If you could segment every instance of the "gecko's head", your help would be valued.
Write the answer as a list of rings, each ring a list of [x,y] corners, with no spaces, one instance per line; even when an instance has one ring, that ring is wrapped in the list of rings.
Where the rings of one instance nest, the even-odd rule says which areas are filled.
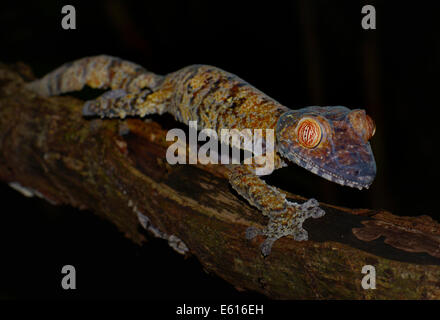
[[[292,110],[282,114],[277,123],[276,131],[278,146],[278,150],[283,157],[328,180],[344,185],[361,189],[369,187],[375,178],[376,172],[375,159],[368,141],[375,134],[375,126],[373,120],[361,109],[351,110],[343,106],[331,107],[318,107],[314,106],[296,110]]]

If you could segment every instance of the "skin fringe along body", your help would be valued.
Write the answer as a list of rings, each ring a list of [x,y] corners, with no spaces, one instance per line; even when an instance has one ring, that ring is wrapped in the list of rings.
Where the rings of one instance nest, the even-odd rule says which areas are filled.
[[[156,75],[133,63],[109,56],[102,55],[82,59],[65,64],[42,78],[28,84],[28,88],[43,96],[50,96],[80,90],[86,85],[94,88],[111,89],[95,100],[86,102],[83,109],[83,116],[99,116],[106,118],[133,116],[143,117],[150,114],[170,113],[179,121],[187,124],[191,121],[197,121],[198,129],[209,128],[220,133],[220,129],[273,129],[276,135],[275,152],[271,156],[275,170],[294,163],[324,178],[340,184],[361,189],[368,188],[376,174],[375,160],[368,141],[373,135],[375,130],[374,123],[364,110],[351,110],[345,107],[310,107],[294,110],[285,107],[236,76],[215,67],[204,65],[192,65],[165,76]],[[318,218],[325,214],[314,198],[302,204],[289,202],[283,193],[276,188],[265,183],[256,173],[256,164],[229,165],[229,182],[237,192],[269,218],[268,225],[262,230],[251,227],[246,231],[246,238],[250,239],[258,235],[266,236],[261,248],[263,255],[268,255],[274,242],[281,237],[291,235],[298,241],[309,239],[301,224],[309,217]]]

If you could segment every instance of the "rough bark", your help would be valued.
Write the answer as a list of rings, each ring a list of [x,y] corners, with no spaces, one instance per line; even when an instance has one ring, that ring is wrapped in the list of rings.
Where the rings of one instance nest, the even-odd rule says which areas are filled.
[[[23,89],[24,79],[32,79],[31,71],[25,66],[20,64],[10,67],[0,64],[0,179],[6,182],[16,182],[55,204],[68,204],[81,209],[86,208],[111,221],[137,244],[144,241],[136,211],[148,217],[157,234],[165,238],[173,235],[183,241],[190,250],[186,254],[194,254],[206,270],[215,273],[240,289],[254,290],[273,298],[292,299],[440,299],[440,225],[427,216],[413,217],[399,217],[385,211],[350,209],[321,204],[327,213],[324,218],[307,220],[304,227],[309,231],[310,241],[296,242],[288,237],[276,242],[269,257],[263,258],[259,249],[262,238],[247,241],[244,236],[246,228],[252,225],[262,227],[266,222],[262,215],[231,189],[225,177],[225,169],[218,165],[181,165],[171,166],[165,162],[166,147],[170,144],[164,140],[168,128],[178,125],[165,120],[144,122],[139,119],[115,120],[85,119],[80,115],[83,101],[69,96],[44,98]],[[376,266],[376,290],[364,290],[361,286],[363,265]],[[305,200],[299,196],[289,194],[292,199]]]

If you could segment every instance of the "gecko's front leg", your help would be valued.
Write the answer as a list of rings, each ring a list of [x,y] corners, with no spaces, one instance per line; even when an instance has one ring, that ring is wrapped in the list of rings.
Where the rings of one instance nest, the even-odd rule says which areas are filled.
[[[261,230],[254,227],[249,227],[246,232],[246,238],[251,239],[258,235],[264,235],[266,238],[261,246],[262,255],[266,256],[270,254],[273,243],[278,239],[285,236],[292,235],[296,241],[301,241],[309,239],[307,232],[302,226],[304,221],[310,217],[317,218],[322,217],[325,213],[319,206],[318,202],[314,199],[310,199],[304,203],[300,204],[288,201],[285,194],[281,192],[276,188],[265,183],[260,177],[255,174],[255,167],[251,165],[245,165],[241,165],[229,166],[230,170],[229,175],[229,181],[232,187],[251,204],[261,210],[263,214],[269,218],[268,226]]]

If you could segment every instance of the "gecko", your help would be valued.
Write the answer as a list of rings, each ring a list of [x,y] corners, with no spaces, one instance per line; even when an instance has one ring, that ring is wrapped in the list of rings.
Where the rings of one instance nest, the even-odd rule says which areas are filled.
[[[188,125],[190,121],[197,121],[199,128],[209,128],[218,132],[222,129],[272,129],[275,133],[275,145],[273,157],[274,169],[292,165],[297,165],[323,178],[341,185],[361,189],[370,187],[376,175],[376,163],[369,141],[375,133],[375,123],[363,109],[350,109],[343,106],[313,106],[297,109],[291,109],[279,103],[237,76],[214,66],[204,65],[191,65],[163,76],[149,71],[139,65],[113,56],[100,55],[80,59],[63,65],[41,78],[27,84],[27,88],[43,96],[51,96],[79,90],[86,86],[108,90],[96,99],[85,102],[82,112],[84,117],[119,118],[123,119],[127,116],[144,117],[148,115],[169,113],[178,121]],[[265,228],[248,227],[245,233],[245,239],[252,239],[258,235],[265,238],[259,247],[263,256],[269,255],[276,240],[291,235],[295,241],[308,241],[308,234],[302,223],[309,218],[321,218],[325,213],[316,199],[310,199],[302,203],[291,202],[281,190],[266,183],[256,172],[257,164],[227,164],[229,182],[233,189],[269,219]]]

